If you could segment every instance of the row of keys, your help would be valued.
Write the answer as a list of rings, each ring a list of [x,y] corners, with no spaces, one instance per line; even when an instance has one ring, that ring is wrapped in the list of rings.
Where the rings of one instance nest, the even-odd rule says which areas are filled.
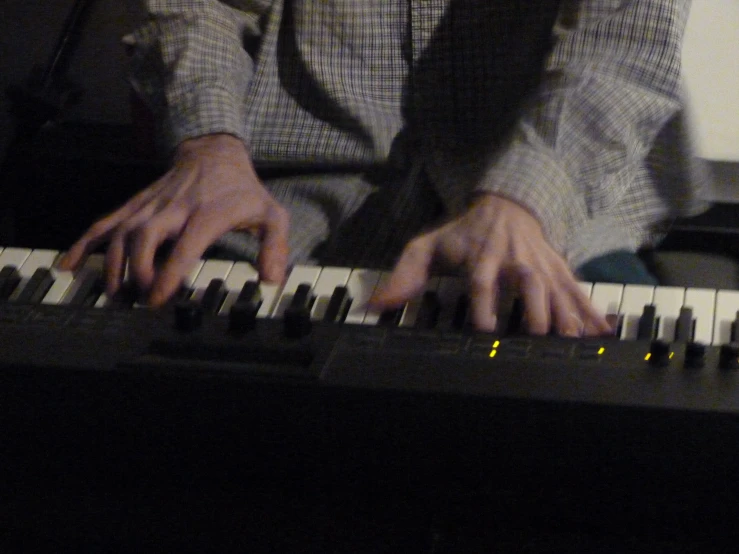
[[[228,314],[236,304],[239,309],[253,310],[257,318],[282,318],[299,310],[311,320],[343,321],[355,324],[434,328],[461,328],[467,319],[464,282],[457,278],[431,278],[423,294],[398,310],[382,313],[367,309],[366,303],[373,291],[389,277],[388,273],[375,270],[334,267],[300,266],[293,268],[283,286],[259,283],[256,270],[249,263],[218,260],[199,261],[184,282],[185,298],[207,312]],[[596,308],[613,322],[620,338],[625,340],[646,339],[717,344],[735,343],[739,337],[737,318],[739,308],[739,291],[629,285],[581,283]],[[135,305],[136,298],[107,298],[103,291],[102,270],[104,259],[99,255],[90,256],[82,268],[75,273],[51,269],[60,254],[55,251],[0,247],[0,301],[114,307],[120,305]],[[500,332],[512,333],[520,323],[520,304],[503,302]],[[243,290],[248,282],[252,290]]]
[[[625,340],[654,339],[666,342],[697,342],[716,345],[737,342],[739,327],[736,322],[739,309],[739,291],[692,288],[596,283],[589,290],[589,295],[595,307],[616,325],[619,337]]]

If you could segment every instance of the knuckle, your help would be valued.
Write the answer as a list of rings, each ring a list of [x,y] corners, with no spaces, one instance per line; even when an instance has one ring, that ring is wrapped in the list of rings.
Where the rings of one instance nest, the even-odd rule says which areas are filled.
[[[406,245],[405,250],[409,255],[416,257],[425,254],[429,249],[434,241],[430,234],[422,234],[411,239]]]
[[[146,243],[157,238],[159,234],[158,230],[155,224],[149,222],[129,230],[127,234],[130,234],[133,241]]]

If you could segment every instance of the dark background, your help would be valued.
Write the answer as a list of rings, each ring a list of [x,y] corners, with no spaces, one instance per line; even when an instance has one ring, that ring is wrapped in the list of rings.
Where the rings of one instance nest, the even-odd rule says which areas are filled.
[[[31,1],[7,0],[0,5],[0,113],[0,154],[4,162],[0,172],[0,244],[7,246],[65,249],[97,218],[124,202],[134,192],[158,176],[160,168],[150,163],[151,148],[143,147],[133,131],[126,52],[120,39],[135,27],[138,13],[135,1],[97,0],[79,3],[73,0]],[[51,86],[38,86],[39,78],[49,66],[72,13],[78,6],[85,6],[79,18],[78,33],[70,35],[67,56],[61,58]],[[48,104],[60,107],[54,125],[48,125],[19,142],[18,131],[36,128],[33,119]],[[59,91],[73,101],[58,103]]]
[[[97,0],[92,6],[84,33],[69,68],[68,76],[70,80],[80,85],[84,92],[80,102],[65,113],[65,120],[90,120],[109,123],[124,124],[130,121],[124,50],[120,43],[121,36],[132,29],[135,14],[129,5],[135,2],[109,0]],[[66,18],[74,4],[74,0],[4,0],[0,6],[0,83],[3,93],[0,97],[0,145],[4,152],[10,136],[12,121],[9,115],[9,105],[5,90],[11,84],[24,84],[35,64],[45,65],[53,50]]]

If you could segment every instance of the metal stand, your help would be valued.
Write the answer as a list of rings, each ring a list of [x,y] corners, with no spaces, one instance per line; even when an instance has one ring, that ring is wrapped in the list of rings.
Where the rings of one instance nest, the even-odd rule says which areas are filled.
[[[66,75],[71,59],[79,44],[83,29],[91,8],[96,0],[76,0],[66,19],[54,49],[45,66],[33,68],[26,84],[10,86],[7,92],[11,105],[11,112],[14,122],[14,133],[0,164],[0,190],[6,189],[7,183],[19,182],[14,178],[20,169],[23,153],[42,128],[56,121],[64,110],[79,101],[82,94],[81,88],[66,80]],[[15,234],[15,216],[12,202],[4,202],[0,212],[0,246],[14,244]],[[3,196],[7,199],[15,196],[12,191],[5,191]]]

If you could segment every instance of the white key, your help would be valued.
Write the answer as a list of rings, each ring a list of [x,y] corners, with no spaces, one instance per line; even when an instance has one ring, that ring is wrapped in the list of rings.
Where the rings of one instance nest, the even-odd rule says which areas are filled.
[[[94,308],[100,308],[105,307],[111,304],[112,300],[107,294],[106,292],[103,292],[95,303]],[[129,277],[129,263],[127,259],[124,266],[122,282],[128,281]],[[143,304],[135,303],[134,307],[138,308],[145,307]]]
[[[350,275],[347,285],[352,302],[347,316],[345,320],[346,323],[363,324],[367,312],[367,302],[374,291],[380,278],[381,272],[376,270],[366,269],[353,269]]]
[[[713,335],[714,314],[716,299],[716,290],[708,289],[690,288],[686,290],[684,304],[688,307],[692,309],[694,324],[694,335],[693,340],[704,344],[711,344]]]
[[[593,283],[587,282],[578,282],[578,284],[580,288],[588,298],[590,298],[592,293],[593,285]]]
[[[653,303],[654,287],[646,285],[626,285],[623,290],[622,299],[619,312],[622,318],[622,326],[620,338],[624,340],[636,340],[637,336],[640,317],[642,316],[645,306]]]
[[[192,300],[199,301],[201,300],[208,286],[213,279],[220,279],[225,280],[234,264],[230,261],[220,260],[206,260],[192,284],[191,288],[194,289],[190,297]]]
[[[274,318],[281,318],[292,300],[295,292],[300,284],[308,284],[312,289],[315,285],[321,272],[321,268],[318,266],[295,265],[286,281],[274,310],[270,316]]]
[[[441,280],[437,277],[429,279],[423,293],[417,297],[410,300],[405,305],[398,325],[401,327],[414,327],[421,306],[423,294],[426,292],[433,292],[437,291],[440,281]]]
[[[379,321],[382,314],[382,310],[372,309],[368,309],[365,314],[364,319],[362,323],[365,325],[376,325]],[[376,286],[376,290],[384,287],[389,280],[391,276],[391,272],[380,272],[380,276]]]
[[[107,306],[111,303],[111,299],[104,291],[98,298],[95,303],[94,306],[96,308],[102,308]]]
[[[28,278],[32,276],[37,269],[46,268],[51,268],[59,254],[57,251],[39,249],[37,250],[33,250],[19,269],[20,272],[23,277]]]
[[[282,288],[279,284],[262,283],[260,285],[260,291],[262,298],[262,303],[257,313],[257,318],[265,318],[270,317],[273,312],[279,298]]]
[[[53,305],[60,304],[70,286],[74,280],[74,273],[70,271],[56,269],[56,263],[63,254],[61,252],[57,257],[52,266],[52,273],[54,277],[54,282],[42,301],[43,304],[48,304]]]
[[[714,321],[713,344],[716,345],[726,344],[731,342],[731,327],[736,318],[737,311],[739,311],[739,291],[719,290],[716,296],[716,305]]]
[[[182,282],[182,286],[187,288],[192,289],[194,284],[197,279],[199,274],[205,263],[205,261],[201,259],[196,263],[188,274]]]
[[[620,307],[623,290],[623,285],[607,283],[594,283],[591,295],[591,301],[596,309],[603,315],[618,314]]]
[[[252,280],[259,281],[259,274],[256,268],[248,262],[236,262],[225,279],[225,285],[228,291],[229,291],[220,309],[219,314],[223,315],[227,314],[236,300],[244,285],[248,281]],[[262,302],[256,316],[262,318],[269,317],[279,296],[281,289],[280,284],[275,284],[260,282],[259,286]]]
[[[623,290],[623,285],[619,284],[603,283],[594,283],[591,294],[591,301],[596,310],[605,317],[608,322],[615,328],[619,317],[619,312]]]
[[[336,288],[342,286],[346,286],[351,273],[351,268],[331,267],[325,267],[321,271],[313,290],[315,298],[311,313],[311,319],[315,320],[319,320],[323,319],[331,297]]]
[[[79,286],[89,274],[102,275],[104,268],[105,256],[102,254],[93,254],[88,256],[81,268],[75,272],[72,281],[62,296],[61,300],[57,303],[64,304],[69,303],[79,289]]]
[[[225,287],[229,291],[220,309],[219,314],[223,315],[228,313],[231,307],[238,297],[241,290],[246,282],[252,280],[259,281],[259,276],[258,271],[249,262],[236,262],[229,273],[225,280]]]
[[[15,266],[16,269],[20,268],[32,252],[30,249],[16,248],[5,248],[1,254],[0,252],[0,270],[7,266]]]
[[[681,287],[657,287],[654,292],[653,303],[656,307],[656,314],[659,319],[659,324],[657,330],[657,339],[671,342],[675,340],[676,323],[679,316],[680,310],[684,304],[685,289]]]
[[[51,268],[58,255],[57,251],[38,249],[40,250],[33,250],[18,269],[21,276],[21,282],[9,299],[12,300],[19,295],[37,269],[47,268]]]

